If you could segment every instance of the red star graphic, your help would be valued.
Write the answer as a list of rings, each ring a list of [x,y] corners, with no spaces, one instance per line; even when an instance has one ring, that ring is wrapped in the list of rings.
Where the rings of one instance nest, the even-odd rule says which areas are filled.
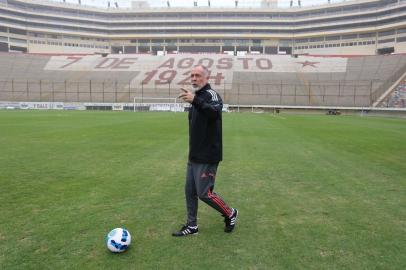
[[[297,62],[295,63],[302,64],[302,68],[306,66],[311,66],[316,68],[316,67],[315,65],[321,62],[311,62],[306,60],[305,62]]]

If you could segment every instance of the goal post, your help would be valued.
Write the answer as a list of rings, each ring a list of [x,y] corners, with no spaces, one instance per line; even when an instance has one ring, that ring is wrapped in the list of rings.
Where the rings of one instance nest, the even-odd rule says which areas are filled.
[[[184,110],[185,105],[183,103],[179,103],[176,98],[170,98],[150,97],[134,97],[133,100],[133,110],[134,112],[141,111],[159,111],[164,112],[162,111],[171,112],[183,112]]]

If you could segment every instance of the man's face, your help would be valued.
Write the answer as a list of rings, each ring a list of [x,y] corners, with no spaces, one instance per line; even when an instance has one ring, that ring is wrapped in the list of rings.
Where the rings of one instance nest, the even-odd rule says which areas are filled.
[[[199,66],[198,67],[194,67],[191,72],[191,82],[192,86],[195,91],[200,89],[207,84],[208,80],[208,77],[204,69]]]

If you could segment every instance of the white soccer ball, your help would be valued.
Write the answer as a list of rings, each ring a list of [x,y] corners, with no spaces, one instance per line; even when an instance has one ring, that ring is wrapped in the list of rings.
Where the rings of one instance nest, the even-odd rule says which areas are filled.
[[[117,252],[122,252],[126,251],[129,247],[131,243],[131,236],[128,230],[121,228],[116,228],[111,231],[107,234],[106,240],[107,248],[112,252],[119,253]]]

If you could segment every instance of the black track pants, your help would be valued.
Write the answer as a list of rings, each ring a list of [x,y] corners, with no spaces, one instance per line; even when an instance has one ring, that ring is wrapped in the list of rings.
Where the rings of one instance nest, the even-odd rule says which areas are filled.
[[[214,192],[214,187],[218,163],[214,164],[209,164],[188,162],[187,167],[185,188],[185,192],[187,211],[187,224],[191,226],[197,226],[197,221],[198,199],[200,199],[225,216],[231,216],[232,210],[224,201],[221,197]]]

